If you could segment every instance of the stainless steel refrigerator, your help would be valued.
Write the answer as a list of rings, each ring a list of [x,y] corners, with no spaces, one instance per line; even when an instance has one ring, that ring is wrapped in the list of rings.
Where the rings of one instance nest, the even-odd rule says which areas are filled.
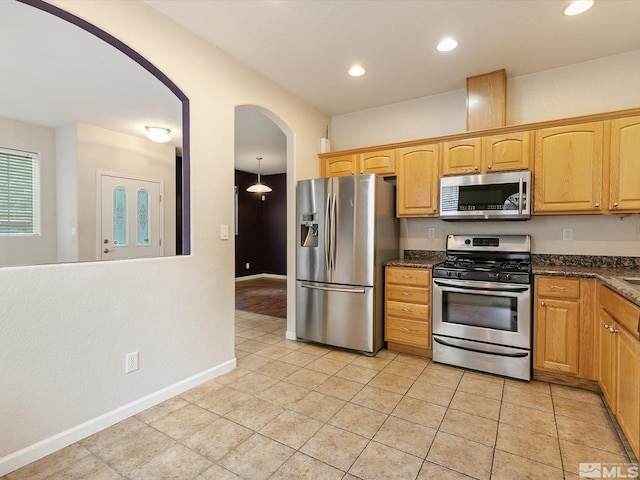
[[[349,176],[299,181],[297,187],[296,329],[296,334],[299,339],[360,351],[373,356],[384,344],[383,305],[383,262],[398,257],[398,221],[395,216],[395,187],[376,175]]]

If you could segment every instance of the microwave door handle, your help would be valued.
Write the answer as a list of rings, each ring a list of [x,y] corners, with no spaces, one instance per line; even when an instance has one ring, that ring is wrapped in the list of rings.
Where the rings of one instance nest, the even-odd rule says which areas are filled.
[[[519,215],[522,215],[523,209],[523,179],[521,176],[519,179],[519,192],[518,211]]]

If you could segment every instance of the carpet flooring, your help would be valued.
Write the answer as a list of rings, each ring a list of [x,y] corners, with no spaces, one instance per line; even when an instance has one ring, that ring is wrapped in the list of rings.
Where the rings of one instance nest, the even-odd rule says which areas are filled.
[[[251,280],[237,281],[236,286],[235,308],[242,311],[282,318],[286,318],[286,280],[282,279],[260,278]]]

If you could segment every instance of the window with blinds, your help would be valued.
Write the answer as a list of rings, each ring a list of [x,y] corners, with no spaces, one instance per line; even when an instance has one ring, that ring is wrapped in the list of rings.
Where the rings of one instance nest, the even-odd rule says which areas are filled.
[[[36,153],[0,148],[0,235],[40,235],[40,198],[39,155]]]

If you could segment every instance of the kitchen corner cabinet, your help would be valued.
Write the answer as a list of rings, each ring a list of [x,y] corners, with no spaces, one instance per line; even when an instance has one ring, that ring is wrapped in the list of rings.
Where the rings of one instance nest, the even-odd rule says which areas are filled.
[[[385,271],[385,338],[389,350],[409,353],[422,356],[431,357],[431,270],[414,268],[394,267],[388,266]]]
[[[598,352],[599,373],[598,378],[601,390],[609,406],[613,412],[636,457],[640,457],[640,340],[638,336],[638,324],[640,316],[640,308],[601,284],[598,288],[599,347]]]
[[[603,174],[604,122],[593,122],[542,129],[535,131],[535,179],[534,212],[539,214],[598,213],[603,212]]]
[[[608,206],[610,213],[621,212],[640,211],[640,116],[611,120],[611,137],[609,170],[610,184],[610,189]]]
[[[370,152],[355,154],[348,154],[324,157],[321,161],[321,177],[343,176],[361,174],[395,175],[396,161],[396,150],[382,150],[380,151]]]
[[[552,276],[535,276],[535,286],[534,305],[534,377],[541,379],[560,381],[567,384],[584,386],[591,382],[595,388],[596,372],[596,363],[594,357],[596,342],[594,318],[593,314],[595,302],[595,280]]]
[[[466,140],[447,142],[443,142],[443,175],[453,175],[500,172],[507,171],[528,170],[531,164],[532,152],[531,132],[523,131]]]
[[[438,215],[439,169],[439,144],[434,144],[399,149],[397,155],[397,184],[396,193],[397,197],[396,208],[397,217],[430,216]]]

